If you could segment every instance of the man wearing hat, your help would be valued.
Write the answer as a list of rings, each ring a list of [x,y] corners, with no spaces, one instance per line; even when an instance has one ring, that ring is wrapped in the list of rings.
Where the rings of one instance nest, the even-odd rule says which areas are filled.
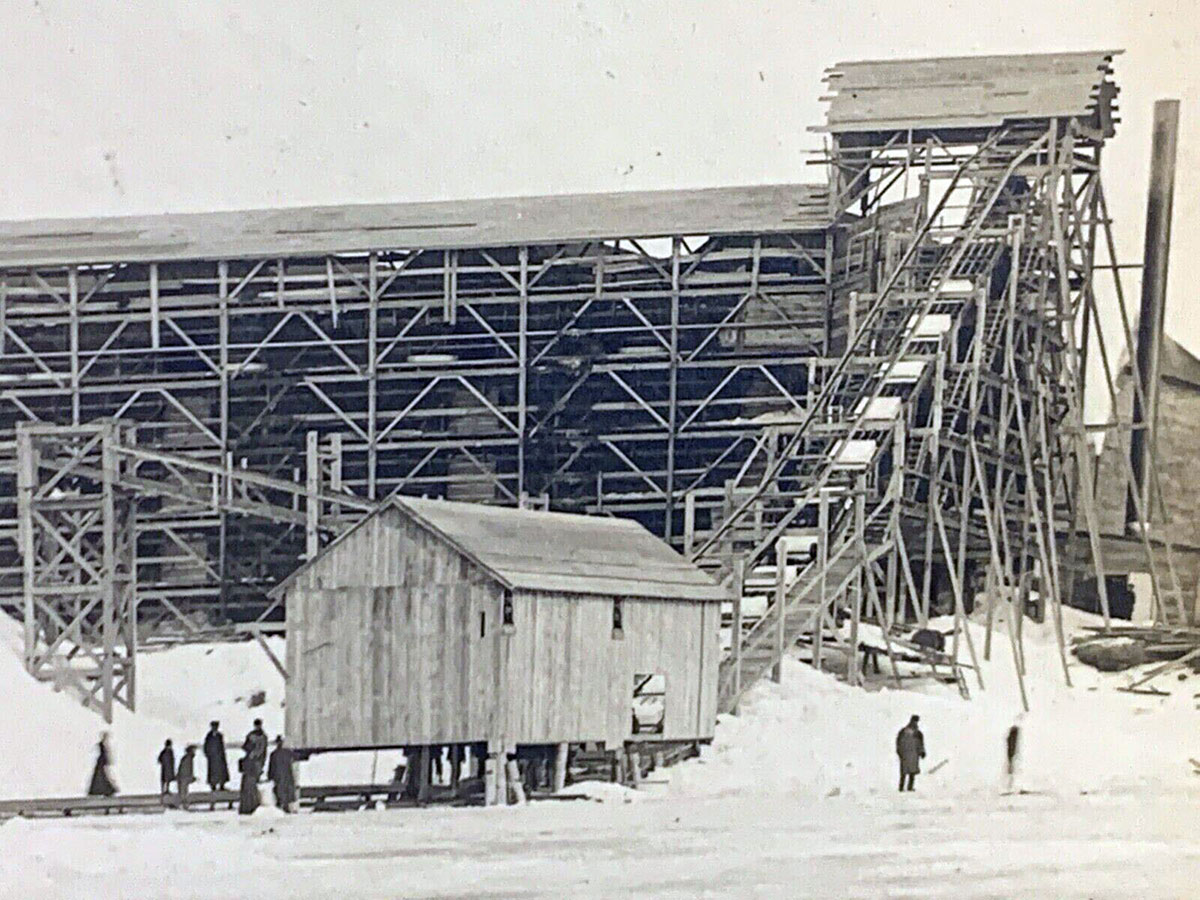
[[[212,721],[203,743],[203,751],[206,758],[207,768],[207,781],[212,791],[225,790],[230,776],[227,761],[224,735],[219,731],[219,721]]]
[[[926,756],[923,735],[918,726],[919,716],[913,715],[908,724],[899,731],[896,740],[896,751],[899,758],[900,768],[899,791],[914,791],[915,775],[919,773],[919,761]]]
[[[296,798],[296,787],[294,769],[294,756],[292,750],[285,746],[283,736],[277,736],[274,749],[270,756],[268,766],[268,779],[273,782],[273,788],[277,807],[285,812],[291,812]]]

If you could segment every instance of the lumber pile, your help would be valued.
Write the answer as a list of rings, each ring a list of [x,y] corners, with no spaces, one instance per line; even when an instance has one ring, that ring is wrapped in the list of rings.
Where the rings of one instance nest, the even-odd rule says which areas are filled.
[[[1105,672],[1120,671],[1149,663],[1186,661],[1193,662],[1193,668],[1200,671],[1200,653],[1192,654],[1200,648],[1200,628],[1166,627],[1114,626],[1106,631],[1099,627],[1087,629],[1090,633],[1076,637],[1072,642],[1072,652],[1081,662]]]

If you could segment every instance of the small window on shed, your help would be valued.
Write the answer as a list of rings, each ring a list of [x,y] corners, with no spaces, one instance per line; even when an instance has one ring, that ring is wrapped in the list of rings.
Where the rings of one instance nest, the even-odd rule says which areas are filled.
[[[643,673],[634,675],[632,714],[632,735],[652,734],[659,735],[664,734],[665,720],[665,701],[666,691],[665,676],[661,673]]]
[[[623,600],[619,598],[613,599],[612,616],[612,638],[618,640],[623,639]]]
[[[514,615],[512,591],[509,589],[505,589],[502,596],[502,625],[505,633],[511,633],[514,629]]]

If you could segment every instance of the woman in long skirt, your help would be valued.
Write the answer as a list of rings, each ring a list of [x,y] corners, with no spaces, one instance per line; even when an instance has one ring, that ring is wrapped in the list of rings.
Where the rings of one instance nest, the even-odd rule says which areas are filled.
[[[256,759],[248,753],[239,762],[239,769],[241,773],[241,778],[239,794],[239,813],[247,815],[253,813],[261,803],[261,795],[259,794],[258,781],[261,773]]]
[[[110,768],[112,760],[107,741],[109,733],[103,732],[97,747],[97,757],[88,790],[88,796],[102,796],[107,797],[115,795],[117,789],[110,775]]]

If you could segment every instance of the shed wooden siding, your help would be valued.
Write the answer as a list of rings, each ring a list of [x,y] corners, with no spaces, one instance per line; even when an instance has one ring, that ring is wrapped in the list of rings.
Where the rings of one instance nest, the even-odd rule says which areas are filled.
[[[494,695],[501,587],[456,550],[393,510],[372,518],[330,550],[321,565],[306,570],[287,590],[289,684],[285,731],[294,746],[388,746],[404,743],[464,742],[495,733]],[[479,638],[479,613],[486,614],[486,635]]]
[[[666,681],[664,740],[711,738],[715,723],[720,603],[623,597],[623,639],[612,638],[613,596],[517,590],[513,596],[514,628],[502,629],[503,585],[488,570],[394,507],[366,519],[285,586],[288,635],[286,733],[293,746],[314,748],[388,746],[499,740],[512,744],[600,741],[616,744],[631,738],[633,676],[662,673]],[[486,617],[486,632],[480,636],[480,613]]]
[[[505,661],[507,740],[514,743],[549,743],[564,740],[621,742],[631,738],[633,676],[638,673],[661,673],[667,678],[663,740],[711,738],[716,718],[716,671],[719,658],[718,632],[719,604],[623,598],[623,639],[612,638],[612,598],[524,591],[514,597],[514,631],[500,640],[508,642]]]

